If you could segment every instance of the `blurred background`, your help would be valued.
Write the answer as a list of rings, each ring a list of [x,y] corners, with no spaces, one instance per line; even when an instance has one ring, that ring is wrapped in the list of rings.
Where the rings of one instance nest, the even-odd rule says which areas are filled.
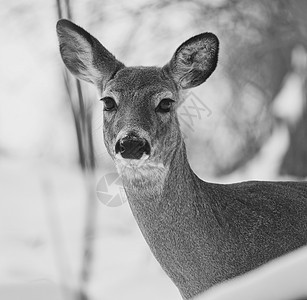
[[[149,299],[181,299],[178,291],[156,262],[144,241],[121,191],[115,169],[104,147],[102,137],[102,109],[93,86],[79,83],[65,71],[59,54],[55,26],[58,18],[70,18],[100,40],[102,44],[127,65],[164,65],[183,41],[198,33],[213,31],[220,39],[220,56],[217,70],[205,84],[188,93],[178,112],[192,167],[199,176],[208,181],[229,182],[252,179],[265,180],[304,180],[307,176],[307,107],[306,103],[307,47],[307,1],[301,0],[216,1],[194,0],[141,0],[125,1],[99,0],[9,1],[0,0],[1,47],[0,98],[0,299],[88,300]]]

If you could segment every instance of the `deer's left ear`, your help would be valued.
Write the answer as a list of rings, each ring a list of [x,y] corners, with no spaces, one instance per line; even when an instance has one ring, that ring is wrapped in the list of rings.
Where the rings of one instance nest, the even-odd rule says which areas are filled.
[[[197,86],[203,83],[213,72],[217,66],[219,46],[219,39],[212,33],[202,33],[187,40],[177,49],[170,62],[162,68],[163,70],[171,76],[180,88],[185,89]]]

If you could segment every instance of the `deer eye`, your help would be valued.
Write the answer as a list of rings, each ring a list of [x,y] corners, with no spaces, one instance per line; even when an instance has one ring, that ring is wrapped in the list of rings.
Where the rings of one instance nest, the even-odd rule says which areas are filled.
[[[107,111],[111,111],[116,109],[117,107],[117,105],[114,99],[110,97],[105,97],[101,99],[100,100],[104,102],[104,110]]]
[[[172,108],[172,102],[173,104],[174,100],[167,98],[163,99],[162,99],[158,105],[156,109],[156,113],[157,112],[165,113],[170,112],[171,106]]]

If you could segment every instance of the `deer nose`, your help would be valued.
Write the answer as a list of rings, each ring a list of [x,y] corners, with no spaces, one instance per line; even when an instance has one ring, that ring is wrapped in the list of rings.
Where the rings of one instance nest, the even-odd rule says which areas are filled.
[[[138,136],[135,134],[130,134],[118,140],[115,146],[115,151],[116,153],[120,153],[123,158],[128,159],[140,159],[143,155],[144,153],[148,155],[150,154],[150,146],[147,140]]]

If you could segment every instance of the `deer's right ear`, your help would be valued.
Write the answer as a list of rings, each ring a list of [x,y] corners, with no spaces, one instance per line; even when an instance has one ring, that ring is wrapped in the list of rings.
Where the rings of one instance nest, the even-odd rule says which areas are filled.
[[[125,66],[120,62],[105,48],[101,45],[99,41],[83,29],[68,20],[63,19],[58,21],[56,26],[60,47],[61,56],[66,66],[73,75],[80,79],[99,85],[105,85],[108,80],[113,77],[118,70]]]
[[[219,46],[219,40],[213,33],[202,33],[187,40],[177,49],[170,62],[162,68],[163,70],[172,77],[179,87],[183,89],[195,87],[203,83],[213,72],[217,66]]]

